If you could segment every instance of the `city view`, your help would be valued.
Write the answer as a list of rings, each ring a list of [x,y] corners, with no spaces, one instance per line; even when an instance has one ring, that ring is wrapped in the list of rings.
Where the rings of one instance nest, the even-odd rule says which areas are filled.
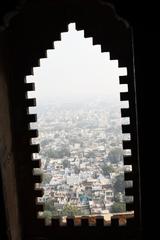
[[[31,123],[31,128],[37,127],[39,134],[38,139],[33,139],[33,143],[40,143],[40,153],[33,157],[41,159],[41,169],[34,169],[34,174],[43,173],[43,182],[36,187],[43,187],[44,191],[43,197],[37,200],[44,203],[44,212],[40,214],[49,219],[53,217],[76,216],[103,216],[115,213],[121,213],[126,212],[124,190],[125,189],[122,141],[124,138],[121,127],[122,122],[120,111],[121,106],[120,97],[120,91],[119,76],[127,74],[125,67],[121,71],[118,67],[117,61],[108,60],[102,64],[102,59],[94,73],[95,64],[90,61],[91,66],[83,61],[82,65],[93,70],[84,79],[84,75],[80,76],[81,73],[74,72],[74,66],[68,63],[71,59],[65,61],[65,57],[63,57],[64,65],[51,67],[47,68],[43,61],[39,69],[34,69],[34,75],[36,90],[37,106],[36,110],[38,118],[37,126]],[[73,24],[66,35],[70,32],[78,39],[76,34],[83,31],[75,31]],[[64,45],[57,46],[57,53],[61,46],[62,50],[65,45],[65,40],[61,39]],[[104,72],[104,77],[102,74],[103,68],[100,69],[102,65],[109,72]],[[79,59],[77,64],[82,72],[82,67]],[[33,76],[28,78],[29,82],[33,80]],[[72,44],[73,50],[78,48]],[[53,67],[53,73],[48,74]],[[66,76],[66,71],[71,75]],[[55,64],[54,58],[51,62]],[[97,69],[100,74],[101,75],[97,75]],[[127,140],[129,135],[125,135]],[[56,76],[56,68],[58,70]],[[90,44],[93,49],[95,48]]]

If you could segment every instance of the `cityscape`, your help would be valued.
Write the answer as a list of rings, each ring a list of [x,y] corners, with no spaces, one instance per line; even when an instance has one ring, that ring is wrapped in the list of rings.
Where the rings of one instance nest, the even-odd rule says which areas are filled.
[[[38,140],[40,144],[40,156],[42,164],[41,170],[35,169],[34,174],[43,173],[43,182],[39,185],[44,188],[44,193],[43,197],[37,200],[44,203],[45,208],[44,215],[48,218],[59,216],[80,216],[99,215],[104,216],[104,214],[125,212],[124,181],[124,174],[121,125],[120,110],[120,105],[111,102],[103,97],[98,97],[89,99],[65,101],[55,101],[49,104],[39,106],[37,110],[38,114],[38,124],[39,136]]]
[[[32,125],[31,128],[37,127],[39,134],[38,140],[33,139],[32,143],[40,143],[40,153],[33,157],[41,159],[41,169],[34,169],[34,174],[42,174],[43,180],[41,184],[37,184],[36,187],[45,189],[43,197],[38,198],[38,202],[44,203],[44,211],[39,214],[47,219],[54,217],[79,216],[109,216],[110,214],[125,213],[126,209],[126,198],[124,192],[126,184],[132,184],[124,181],[124,171],[122,141],[123,139],[127,140],[131,137],[123,135],[121,126],[122,122],[120,110],[122,106],[120,99],[120,92],[128,92],[127,84],[119,84],[119,76],[123,76],[127,75],[127,68],[123,67],[119,67],[118,60],[110,60],[110,52],[104,52],[102,54],[100,45],[93,45],[93,39],[84,37],[85,35],[83,30],[77,32],[75,23],[68,24],[68,32],[61,33],[61,41],[54,41],[54,50],[50,49],[46,51],[47,58],[40,60],[40,66],[33,69],[34,76],[28,76],[27,81],[32,82],[34,77],[35,87],[36,88],[35,95],[28,92],[28,97],[36,97],[37,103],[37,107],[36,111],[38,119],[37,126]],[[131,170],[129,165],[127,171]]]

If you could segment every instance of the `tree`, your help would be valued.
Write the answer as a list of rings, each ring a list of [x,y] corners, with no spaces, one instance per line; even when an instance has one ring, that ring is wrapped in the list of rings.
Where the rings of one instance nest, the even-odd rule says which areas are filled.
[[[63,165],[64,170],[66,168],[70,168],[70,163],[66,158],[65,161],[64,159],[62,163]]]
[[[66,216],[71,216],[72,217],[77,215],[81,215],[81,213],[80,209],[79,209],[75,206],[70,204],[66,204],[63,209],[61,213],[61,215]]]
[[[47,225],[50,224],[52,216],[52,213],[49,211],[44,211],[42,215],[43,217],[44,219],[45,217],[45,222]]]
[[[75,174],[79,174],[80,172],[80,171],[79,167],[75,165],[74,168],[74,172]]]
[[[47,139],[45,139],[41,141],[40,144],[42,148],[49,144],[49,140]]]
[[[46,211],[46,209],[43,213],[43,217],[47,219],[48,220],[50,220],[52,217],[52,213],[50,211]]]
[[[87,153],[86,156],[88,158],[95,158],[96,155],[95,154],[93,151],[91,151]]]
[[[120,202],[116,202],[112,204],[114,205],[111,206],[111,213],[119,213],[127,211],[126,210],[125,203],[124,202],[118,203]]]
[[[98,176],[97,172],[93,172],[92,176],[95,180],[96,178],[97,180]]]
[[[120,163],[118,162],[123,161],[123,153],[122,149],[118,148],[115,148],[111,150],[108,155],[108,160],[112,163]]]
[[[49,149],[49,150],[45,152],[45,155],[49,158],[54,158],[55,151],[53,149]]]
[[[46,201],[45,204],[45,210],[48,211],[52,212],[54,209],[55,211],[54,200],[48,200],[50,201]]]
[[[124,193],[125,188],[124,181],[124,174],[119,174],[116,178],[116,179],[113,186],[114,192],[114,194],[116,202],[120,201],[118,195],[119,197],[119,193],[125,194]]]
[[[52,175],[47,173],[45,173],[41,176],[43,176],[43,183],[45,184],[49,184],[52,178]]]
[[[46,156],[49,158],[53,158],[57,159],[62,158],[66,156],[69,157],[70,156],[70,152],[68,148],[60,148],[58,149],[50,149],[46,152]]]
[[[50,200],[46,202],[45,205],[45,211],[49,212],[53,215],[51,216],[58,216],[59,214],[55,206],[54,205],[54,200]]]
[[[110,165],[103,164],[101,167],[103,175],[106,176],[110,175],[110,173],[114,172],[114,170],[112,166]]]

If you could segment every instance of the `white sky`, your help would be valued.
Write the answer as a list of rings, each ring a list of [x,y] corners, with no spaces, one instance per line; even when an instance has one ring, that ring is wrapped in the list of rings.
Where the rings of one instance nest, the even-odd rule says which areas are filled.
[[[105,95],[109,97],[113,97],[115,99],[119,99],[120,91],[127,91],[127,85],[119,85],[119,75],[127,75],[127,68],[118,68],[118,60],[109,60],[109,52],[101,53],[101,45],[92,45],[92,38],[84,38],[84,31],[79,31],[75,30],[75,24],[71,23],[73,24],[69,24],[69,31],[61,34],[61,41],[54,42],[54,49],[50,50],[47,50],[47,58],[40,59],[40,66],[33,69],[34,76],[26,76],[27,82],[35,81],[35,85],[36,91],[33,93],[29,93],[27,97],[36,97],[39,102],[46,102],[54,100],[54,98],[63,97],[63,98],[74,97],[83,98],[87,96],[94,96]]]

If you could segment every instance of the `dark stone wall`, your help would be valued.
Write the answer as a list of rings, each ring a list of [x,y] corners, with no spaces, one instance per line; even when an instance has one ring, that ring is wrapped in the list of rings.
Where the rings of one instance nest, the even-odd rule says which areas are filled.
[[[108,2],[114,3],[117,12],[120,16],[125,18],[129,22],[133,29],[134,41],[135,70],[136,80],[137,100],[138,118],[139,126],[138,124],[139,132],[139,144],[140,158],[141,180],[142,209],[142,221],[144,225],[145,213],[145,207],[143,203],[145,200],[144,188],[145,184],[145,172],[146,166],[151,166],[147,160],[144,160],[144,150],[145,146],[144,139],[146,133],[145,132],[146,129],[144,128],[146,116],[145,115],[145,102],[144,97],[146,90],[146,85],[148,87],[147,76],[152,71],[148,68],[146,73],[147,66],[153,66],[152,59],[154,59],[157,46],[156,40],[158,33],[158,29],[156,24],[158,16],[156,6],[149,3],[142,4],[142,1],[128,1],[108,0]],[[2,1],[5,6],[0,8],[0,22],[1,30],[7,24],[7,20],[17,11],[17,6],[21,6],[25,1],[13,1],[9,5],[9,1]],[[4,124],[5,124],[4,128],[1,132],[1,137],[3,131],[6,133],[7,129],[10,124],[7,119]],[[2,197],[1,198],[2,207],[4,204],[4,194],[6,193],[1,193]],[[1,93],[3,93],[8,90],[4,90],[4,86],[0,85]],[[1,95],[0,98],[4,103],[8,101],[7,99],[1,99],[5,97]],[[8,112],[1,117],[8,119]],[[5,221],[4,214],[0,216],[4,223]],[[4,104],[4,111],[8,111]],[[10,146],[10,142],[6,142],[6,145]],[[8,177],[8,182],[10,182],[10,177]],[[9,148],[8,153],[12,152]],[[2,152],[2,144],[0,150]],[[3,158],[2,154],[0,157]],[[2,104],[0,106],[2,109]],[[14,174],[13,172],[9,174]],[[104,2],[107,0],[103,0]],[[151,85],[151,89],[153,88]]]
[[[3,231],[4,233],[3,239],[7,239],[7,237],[13,237],[10,239],[16,240],[20,239],[19,213],[18,212],[18,201],[16,192],[17,192],[15,173],[15,163],[13,153],[12,139],[10,117],[9,109],[8,86],[8,75],[6,70],[4,52],[5,49],[2,35],[0,34],[1,38],[0,39],[0,190],[0,202],[2,205],[2,210],[0,207],[0,222],[2,222],[1,228],[2,228],[1,235]],[[6,232],[5,230],[6,227]]]

